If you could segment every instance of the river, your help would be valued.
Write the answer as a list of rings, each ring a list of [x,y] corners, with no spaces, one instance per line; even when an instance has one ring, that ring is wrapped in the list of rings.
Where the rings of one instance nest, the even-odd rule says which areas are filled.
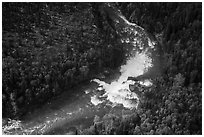
[[[142,86],[151,87],[153,83],[152,84],[151,78],[159,73],[160,65],[157,53],[157,50],[155,46],[157,42],[148,36],[144,29],[134,24],[127,21],[124,16],[120,15],[117,17],[121,20],[115,21],[120,23],[122,19],[124,25],[120,33],[126,33],[126,37],[122,38],[121,41],[125,45],[128,50],[127,59],[125,64],[121,66],[119,71],[110,76],[104,79],[106,80],[94,79],[64,92],[60,95],[56,97],[46,104],[37,109],[32,112],[28,113],[21,121],[14,122],[18,123],[12,127],[18,127],[16,128],[8,127],[8,134],[59,134],[61,135],[69,133],[71,128],[75,127],[80,130],[90,127],[93,123],[94,117],[97,116],[102,117],[108,113],[120,113],[124,110],[136,110],[140,99],[138,95],[130,90],[130,86],[136,83]],[[141,78],[136,81],[129,77],[137,77]]]

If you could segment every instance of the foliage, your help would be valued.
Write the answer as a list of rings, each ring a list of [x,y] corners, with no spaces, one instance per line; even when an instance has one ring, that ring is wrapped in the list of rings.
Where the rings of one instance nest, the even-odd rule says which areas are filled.
[[[141,119],[145,121],[148,119],[148,124],[152,124],[152,128],[148,130],[145,128],[143,129],[141,124],[140,129],[144,132],[141,134],[149,134],[151,131],[155,134],[201,134],[202,128],[201,129],[202,121],[202,112],[201,98],[200,96],[202,92],[200,83],[199,85],[192,84],[187,87],[182,86],[178,86],[178,77],[180,77],[179,81],[183,81],[183,77],[179,74],[175,76],[174,80],[168,83],[165,82],[163,78],[157,78],[157,82],[156,86],[149,92],[156,93],[158,94],[154,96],[145,97],[141,106],[142,112],[144,116],[145,113],[145,117]],[[172,82],[173,82],[173,86],[166,86]],[[153,100],[150,103],[149,100]],[[194,108],[196,104],[197,108]],[[156,97],[156,99],[151,99]],[[148,92],[150,91],[146,91],[144,92]]]
[[[96,23],[96,19],[93,12],[92,3],[3,3],[3,36],[2,45],[3,59],[2,63],[3,73],[3,116],[9,117],[18,116],[28,111],[30,105],[38,105],[57,95],[63,91],[83,81],[92,77],[96,74],[102,71],[104,67],[109,68],[114,68],[120,65],[122,62],[122,48],[116,48],[117,43],[112,36],[112,40],[102,37],[107,31],[100,31]],[[116,58],[119,59],[116,63],[112,63]],[[107,22],[103,27],[108,28]],[[112,32],[108,32],[107,35],[111,35]]]
[[[132,134],[133,132],[132,128],[140,124],[140,120],[141,120],[137,113],[133,113],[133,114],[126,115],[124,114],[121,116],[117,116],[113,114],[107,114],[101,119],[97,116],[96,116],[94,121],[94,125],[89,128],[82,131],[81,134],[92,134],[107,135],[126,134]],[[97,117],[97,121],[96,119]]]
[[[161,57],[164,61],[163,76],[152,79],[154,82],[153,87],[143,89],[140,95],[141,102],[137,111],[141,119],[141,124],[136,125],[131,127],[131,122],[125,123],[128,128],[127,130],[123,129],[119,126],[113,131],[119,130],[121,132],[113,132],[117,134],[155,135],[169,135],[176,134],[174,135],[193,134],[202,134],[202,58],[202,41],[201,36],[202,20],[201,15],[202,3],[118,3],[116,4],[121,10],[123,14],[130,20],[145,28],[146,30],[155,35],[155,36],[160,43],[159,48]],[[108,130],[97,131],[97,133],[93,127],[91,134],[97,134],[103,132],[102,134],[110,134]],[[113,129],[114,125],[110,125],[110,129]],[[119,118],[120,123],[123,118]],[[102,122],[103,126],[106,125]]]
[[[154,34],[160,43],[161,54],[164,54],[164,57],[168,58],[167,61],[165,59],[164,63],[170,65],[165,67],[165,73],[169,76],[167,77],[173,76],[180,73],[185,77],[185,84],[186,86],[191,83],[197,83],[201,82],[202,78],[202,49],[202,15],[202,3],[118,3],[118,7],[120,7],[126,17],[130,19],[130,21],[134,22],[141,26],[146,30],[152,34]]]
[[[3,44],[3,59],[2,63],[3,73],[3,86],[2,90],[3,108],[3,116],[9,116],[18,114],[22,109],[31,104],[36,104],[60,93],[65,87],[69,87],[95,74],[100,71],[102,67],[108,67],[112,68],[118,66],[122,61],[122,55],[123,51],[122,46],[116,43],[117,39],[113,28],[99,7],[100,3],[70,3],[66,4],[46,3],[3,3]],[[144,88],[140,96],[141,102],[137,113],[127,116],[118,116],[111,114],[107,114],[101,119],[96,117],[94,121],[94,125],[82,132],[82,134],[163,134],[202,134],[202,34],[202,3],[114,3],[131,22],[134,22],[155,36],[160,43],[158,47],[163,63],[163,76],[153,79],[154,85],[150,88]],[[117,64],[112,64],[117,61]]]
[[[98,119],[94,121],[94,125],[90,128],[83,131],[81,134],[104,134],[102,135],[111,134],[122,134],[129,135],[133,134],[138,135],[175,135],[198,134],[202,134],[202,111],[201,96],[202,92],[201,88],[201,84],[198,85],[192,84],[188,87],[178,86],[177,82],[183,80],[183,75],[179,74],[175,76],[174,80],[168,83],[161,77],[154,79],[154,87],[150,88],[144,88],[142,93],[140,96],[140,105],[136,112],[135,112],[130,115],[123,115],[121,118],[113,114],[106,114],[102,119]],[[167,86],[167,85],[173,81],[174,86]],[[181,85],[184,83],[180,83]]]

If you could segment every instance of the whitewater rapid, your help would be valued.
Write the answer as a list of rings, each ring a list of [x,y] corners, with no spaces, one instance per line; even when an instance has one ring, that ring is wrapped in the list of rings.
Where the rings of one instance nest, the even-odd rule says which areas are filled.
[[[120,19],[117,18],[116,23],[120,24],[120,21],[125,24],[125,28],[122,24],[123,28],[118,29],[120,34],[125,34],[125,38],[124,36],[121,40],[122,43],[128,43],[129,48],[131,49],[128,54],[130,56],[128,56],[125,64],[120,67],[120,72],[121,74],[119,78],[112,82],[110,84],[105,82],[98,79],[96,79],[90,80],[99,84],[99,91],[103,92],[103,94],[99,96],[93,95],[91,99],[92,104],[97,105],[101,104],[102,103],[106,100],[112,103],[112,107],[118,104],[122,104],[125,108],[131,109],[136,108],[138,107],[139,99],[138,95],[130,90],[129,86],[135,84],[135,81],[131,80],[128,80],[128,77],[137,77],[142,75],[146,72],[147,72],[149,68],[153,66],[152,61],[150,49],[154,49],[155,42],[149,38],[147,34],[142,27],[139,26],[133,23],[130,23],[124,16],[120,15],[119,16]],[[145,86],[151,86],[152,84],[150,80],[147,79],[142,81],[137,81],[138,84]]]
[[[101,96],[99,97],[108,97],[105,99],[113,103],[113,106],[117,104],[122,104],[125,108],[134,109],[132,108],[137,108],[139,101],[139,99],[136,93],[130,91],[129,86],[135,84],[135,81],[131,80],[127,80],[129,76],[134,77],[136,77],[141,75],[145,73],[148,69],[148,68],[152,66],[151,62],[151,58],[150,58],[144,53],[139,53],[135,54],[135,56],[130,58],[125,65],[121,66],[120,73],[121,71],[121,73],[120,77],[116,80],[110,83],[110,84],[105,82],[98,79],[94,79],[91,81],[98,83],[99,85],[99,90],[102,91],[102,89],[106,92]],[[99,99],[95,94],[92,98],[91,96],[91,102],[95,105],[97,105],[104,102],[104,101]],[[151,82],[147,80],[139,83],[145,85],[147,86],[152,84],[151,83]]]

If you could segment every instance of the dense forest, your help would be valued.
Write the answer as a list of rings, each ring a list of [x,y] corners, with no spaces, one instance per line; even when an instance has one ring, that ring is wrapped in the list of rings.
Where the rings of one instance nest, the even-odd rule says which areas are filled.
[[[123,48],[118,46],[113,40],[115,36],[111,32],[107,32],[109,28],[104,19],[103,24],[98,20],[102,18],[94,10],[98,10],[95,4],[85,3],[69,3],[65,4],[59,3],[3,3],[3,111],[3,116],[18,116],[26,110],[29,105],[35,104],[39,104],[60,93],[63,89],[72,87],[80,82],[95,76],[97,73],[109,68],[116,68],[121,64],[123,52]],[[99,22],[100,22],[100,29],[94,25]],[[121,55],[121,59],[117,57]]]
[[[31,107],[41,105],[53,97],[58,95],[66,89],[72,88],[82,82],[98,76],[98,74],[117,69],[120,65],[124,63],[126,49],[120,41],[120,35],[117,34],[114,25],[102,7],[105,3],[2,3],[2,97],[3,117],[15,118],[19,118],[27,112]],[[133,114],[127,117],[123,116],[121,117],[111,114],[107,114],[101,119],[96,117],[92,126],[88,129],[82,131],[78,134],[146,134],[150,135],[159,134],[202,134],[202,3],[117,3],[110,3],[114,8],[119,9],[124,16],[130,21],[144,28],[148,33],[152,34],[159,43],[158,48],[164,64],[162,70],[162,75],[153,79],[153,87],[149,88],[144,88],[140,94],[141,102],[137,111]]]

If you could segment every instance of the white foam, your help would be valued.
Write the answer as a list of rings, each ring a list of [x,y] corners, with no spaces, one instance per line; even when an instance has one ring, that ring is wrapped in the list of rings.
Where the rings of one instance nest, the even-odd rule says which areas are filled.
[[[104,89],[101,87],[96,88],[100,91]]]
[[[150,40],[150,38],[148,38],[148,44],[150,48],[154,48],[154,46],[156,43],[155,42]]]
[[[134,81],[129,80],[127,81],[128,77],[136,77],[142,75],[147,71],[148,71],[148,68],[152,66],[152,59],[147,55],[149,54],[147,48],[146,50],[140,53],[136,51],[132,50],[134,51],[134,56],[130,57],[127,61],[125,65],[121,66],[120,73],[121,71],[121,76],[116,80],[109,84],[105,82],[98,79],[91,80],[99,84],[100,88],[104,88],[105,92],[102,96],[107,97],[107,101],[108,100],[114,104],[122,104],[124,107],[132,109],[133,108],[137,108],[139,100],[139,99],[136,93],[130,91],[129,86],[130,84],[134,84]],[[124,42],[128,42],[127,43],[131,42],[133,47],[137,47],[142,50],[143,48],[144,50],[145,43],[141,37],[146,37],[147,35],[142,36],[143,32],[141,34],[140,31],[136,31],[139,29],[142,31],[145,30],[133,23],[128,22],[125,18],[125,17],[121,15],[120,17],[124,20],[127,25],[129,25],[128,27],[124,28],[123,27],[123,31],[131,31],[134,33],[129,33],[134,35],[135,37],[132,42],[131,40],[130,42],[130,38],[123,39],[120,41]],[[93,104],[97,104],[101,103],[101,101],[96,99],[96,98],[95,94],[92,98],[92,100]],[[154,44],[148,37],[148,47],[150,48],[154,48]],[[148,86],[152,85],[150,81],[144,81],[139,83]],[[130,29],[127,28],[130,27]]]
[[[85,92],[84,90],[85,94],[89,94],[90,92],[90,90],[85,90]]]
[[[120,104],[121,104],[125,107],[130,109],[135,108],[137,108],[139,100],[139,99],[136,93],[130,91],[129,86],[130,84],[134,84],[136,82],[129,80],[127,82],[127,80],[129,76],[136,77],[143,74],[148,70],[146,69],[152,66],[151,62],[151,58],[148,57],[145,52],[141,52],[143,53],[136,53],[136,55],[135,56],[130,58],[125,65],[121,66],[120,73],[121,71],[121,76],[116,80],[109,84],[97,79],[91,80],[95,82],[96,82],[105,90],[105,94],[102,96],[107,96],[107,100],[108,100],[113,103]],[[96,99],[96,98],[95,94],[92,98],[92,103],[96,105],[100,103],[101,103],[101,101]],[[147,82],[143,84],[148,84],[148,82]]]
[[[142,85],[147,87],[152,86],[152,82],[149,80],[146,80],[142,81],[137,82]]]
[[[99,104],[103,103],[103,101],[99,100],[97,96],[95,95],[91,97],[91,103],[96,106]]]

